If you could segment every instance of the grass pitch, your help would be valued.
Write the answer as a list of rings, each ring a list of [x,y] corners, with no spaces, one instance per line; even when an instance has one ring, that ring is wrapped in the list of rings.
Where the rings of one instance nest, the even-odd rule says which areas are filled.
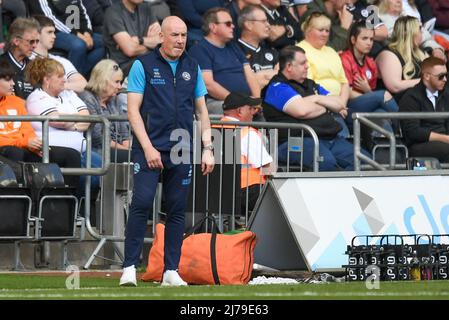
[[[279,285],[213,286],[192,286],[180,288],[162,287],[157,283],[139,282],[137,287],[118,287],[118,278],[104,277],[81,277],[79,283],[79,289],[67,289],[66,284],[67,276],[53,276],[14,274],[0,274],[0,300],[41,300],[82,300],[86,299],[103,300],[230,300],[330,300],[338,299],[351,300],[362,300],[377,299],[388,300],[405,299],[409,300],[414,299],[430,300],[449,299],[449,281],[431,281],[381,282],[379,289],[368,290],[363,282]]]

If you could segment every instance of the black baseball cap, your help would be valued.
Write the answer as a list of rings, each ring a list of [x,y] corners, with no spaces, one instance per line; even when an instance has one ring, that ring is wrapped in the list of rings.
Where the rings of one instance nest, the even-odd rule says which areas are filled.
[[[261,104],[262,100],[262,99],[258,98],[254,98],[245,93],[237,92],[231,92],[225,99],[223,105],[223,110],[227,110],[236,109],[243,106],[247,105],[252,106],[257,106]]]

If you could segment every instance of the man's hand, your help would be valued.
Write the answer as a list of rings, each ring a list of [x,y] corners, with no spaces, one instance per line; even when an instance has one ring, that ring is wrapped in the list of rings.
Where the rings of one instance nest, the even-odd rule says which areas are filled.
[[[353,14],[346,9],[346,4],[342,9],[337,11],[339,17],[340,23],[340,25],[343,29],[348,30],[352,24],[353,20]]]
[[[287,30],[286,30],[285,26],[281,25],[272,25],[270,26],[269,35],[269,39],[273,41],[279,38],[285,34]]]
[[[348,110],[349,109],[345,108],[341,110],[340,109],[339,114],[345,119],[348,115]]]
[[[163,169],[163,166],[160,152],[157,150],[152,146],[151,146],[144,149],[145,158],[150,169]]]
[[[159,23],[157,22],[156,22],[149,26],[147,33],[147,37],[149,37],[158,36],[161,31],[161,27]]]
[[[27,145],[29,149],[34,150],[41,150],[42,146],[42,140],[37,137],[33,137],[28,140],[28,145]]]
[[[201,167],[203,176],[204,175],[206,175],[212,172],[213,169],[215,164],[215,161],[213,153],[211,150],[204,150],[202,154],[202,160]]]
[[[86,32],[83,34],[79,32],[78,31],[77,35],[80,39],[84,41],[86,44],[87,49],[90,50],[93,48],[93,40],[91,36],[88,32]]]

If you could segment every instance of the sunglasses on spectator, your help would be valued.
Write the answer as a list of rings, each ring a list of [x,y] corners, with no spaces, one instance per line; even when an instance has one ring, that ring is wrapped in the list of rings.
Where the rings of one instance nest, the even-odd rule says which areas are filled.
[[[225,21],[223,22],[215,22],[215,24],[224,24],[228,27],[230,27],[234,24],[233,23],[232,21]]]
[[[115,64],[114,66],[113,64],[113,69],[114,71],[118,71],[119,69],[119,65]]]
[[[31,46],[39,43],[41,41],[38,39],[24,39],[23,37],[19,36],[16,37],[18,38],[25,41],[30,45],[31,45]]]
[[[441,81],[445,79],[445,78],[448,79],[448,73],[443,73],[436,75],[429,73],[431,75],[438,78],[439,81]]]

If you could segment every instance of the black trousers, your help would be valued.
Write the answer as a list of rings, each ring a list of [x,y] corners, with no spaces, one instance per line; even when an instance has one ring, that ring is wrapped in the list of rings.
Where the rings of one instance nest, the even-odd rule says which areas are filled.
[[[410,156],[419,157],[432,157],[437,158],[440,162],[445,163],[449,163],[449,144],[437,141],[431,141],[429,142],[414,144],[408,147]]]
[[[49,153],[50,158],[50,162],[53,162],[64,168],[81,168],[81,158],[80,154],[77,150],[69,148],[63,147],[52,146]],[[5,146],[0,148],[0,155],[12,161],[17,163],[17,166],[21,166],[17,162],[41,162],[42,158],[38,155],[26,149],[19,148],[14,146]],[[74,187],[78,187],[79,181],[79,176],[73,175],[64,175],[64,180],[67,185]],[[17,168],[12,168],[16,172]]]
[[[247,188],[242,188],[240,193],[241,197],[241,215],[244,216],[246,212],[246,202],[247,190],[248,192],[248,210],[249,214],[252,212],[256,203],[260,193],[264,185],[256,184],[248,187],[248,191]]]

